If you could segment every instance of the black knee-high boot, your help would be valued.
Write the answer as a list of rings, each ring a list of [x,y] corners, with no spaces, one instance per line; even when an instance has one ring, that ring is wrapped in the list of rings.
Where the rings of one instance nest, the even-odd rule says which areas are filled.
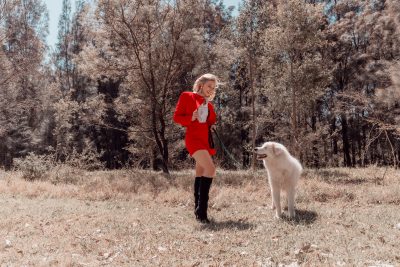
[[[210,223],[210,222],[207,215],[208,203],[209,197],[209,193],[213,178],[206,177],[202,176],[200,181],[199,202],[198,208],[196,210],[196,217],[200,222],[205,223]]]
[[[196,211],[198,209],[199,203],[199,199],[200,187],[201,177],[196,177],[194,183],[194,201],[195,205],[194,212],[196,216],[196,219],[198,219],[198,217]]]

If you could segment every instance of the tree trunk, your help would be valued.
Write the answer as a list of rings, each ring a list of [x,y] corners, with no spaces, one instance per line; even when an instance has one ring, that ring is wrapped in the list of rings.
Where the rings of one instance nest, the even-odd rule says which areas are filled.
[[[350,153],[350,149],[348,133],[348,128],[347,119],[345,114],[341,114],[342,133],[343,148],[344,162],[344,163],[346,167],[351,167],[352,163],[351,162]]]
[[[252,162],[252,170],[255,170],[256,162],[256,156],[254,152],[256,139],[256,123],[255,104],[255,93],[253,81],[253,56],[251,51],[250,50],[249,57],[249,67],[250,83],[251,95],[252,101],[251,100],[252,109],[252,149],[253,153]]]
[[[388,142],[390,146],[393,159],[393,164],[396,169],[397,163],[396,158],[395,151],[389,136],[387,132],[387,130],[385,130],[385,134]]]
[[[362,133],[361,125],[361,121],[359,115],[357,119],[358,120],[358,124],[357,122],[358,128],[356,136],[357,140],[356,139],[357,144],[357,148],[358,162],[357,160],[358,166],[361,166],[361,158],[362,144],[362,140],[361,131]]]
[[[324,137],[323,142],[324,156],[324,160],[323,167],[326,167],[328,164],[328,155],[327,142],[325,138]]]
[[[169,167],[168,169],[169,162],[169,158],[168,141],[165,137],[165,131],[166,127],[164,119],[160,114],[161,129],[160,132],[160,137],[162,145],[162,168],[164,173],[169,174]]]
[[[369,154],[365,152],[367,140],[366,131],[366,126],[367,125],[363,124],[362,129],[362,151],[365,151],[362,153],[364,153],[362,157],[361,163],[362,167],[365,167],[366,163],[366,161],[368,161],[367,155]]]
[[[157,171],[158,169],[157,159],[157,155],[158,155],[156,146],[152,147],[152,156],[151,163],[152,169],[153,171]]]
[[[250,161],[249,162],[250,156],[250,155],[247,150],[246,151],[245,145],[248,141],[248,133],[243,129],[243,125],[241,131],[241,135],[242,153],[242,168],[244,169],[248,167],[249,167]]]
[[[332,153],[333,155],[337,155],[338,153],[338,151],[337,138],[335,133],[336,129],[336,118],[335,115],[332,119],[331,126],[331,133],[332,137],[331,144]],[[337,167],[338,165],[336,158],[335,156],[334,158],[334,166]]]
[[[297,127],[297,110],[296,93],[295,89],[294,84],[292,81],[293,77],[293,64],[291,61],[290,66],[290,79],[289,77],[290,82],[289,82],[291,89],[292,94],[291,96],[292,100],[291,121],[291,132],[292,130],[291,137],[291,146],[293,153],[295,157],[299,157],[299,152],[297,144],[298,140]]]
[[[319,161],[318,144],[317,140],[314,139],[312,142],[313,160],[313,165],[315,168],[319,168],[320,164]],[[311,119],[312,125],[311,124],[313,133],[316,133],[316,123],[317,119],[315,115],[312,115]]]
[[[164,173],[169,174],[168,163],[168,152],[167,141],[165,138],[164,134],[165,128],[165,124],[164,127],[162,122],[160,131],[158,130],[157,123],[157,119],[163,122],[163,120],[161,117],[157,118],[156,103],[152,103],[152,130],[157,146],[162,157],[162,166],[161,166]]]
[[[374,149],[375,144],[373,142],[370,146],[369,150],[370,154],[370,159],[369,164],[374,164],[375,162],[375,152],[374,154],[375,148]]]

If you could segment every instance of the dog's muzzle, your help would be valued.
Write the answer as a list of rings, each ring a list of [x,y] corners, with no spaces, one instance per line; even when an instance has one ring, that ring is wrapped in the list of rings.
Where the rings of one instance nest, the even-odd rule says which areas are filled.
[[[268,157],[267,156],[266,154],[257,154],[257,158],[258,160],[262,160]]]
[[[255,148],[254,151],[256,153],[258,161],[259,160],[261,160],[267,157],[267,154],[259,154],[258,152],[259,148]]]

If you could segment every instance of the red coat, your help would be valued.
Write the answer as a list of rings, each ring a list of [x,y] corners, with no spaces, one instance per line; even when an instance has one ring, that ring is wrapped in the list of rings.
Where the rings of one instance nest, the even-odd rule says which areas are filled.
[[[180,95],[173,118],[176,123],[180,124],[186,128],[185,142],[187,150],[191,156],[198,150],[208,150],[209,154],[213,156],[216,152],[215,149],[210,147],[209,140],[209,129],[216,121],[216,116],[213,105],[210,103],[208,103],[208,115],[206,123],[201,123],[197,120],[191,121],[193,112],[205,101],[204,97],[196,93],[190,92],[184,92]]]

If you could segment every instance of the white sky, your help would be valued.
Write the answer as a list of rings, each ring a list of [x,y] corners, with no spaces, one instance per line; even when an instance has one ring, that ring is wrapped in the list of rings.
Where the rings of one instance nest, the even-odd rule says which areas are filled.
[[[58,27],[58,23],[60,16],[62,8],[62,0],[44,0],[44,1],[47,6],[49,13],[49,34],[47,38],[47,43],[54,48],[54,46],[57,41]],[[223,1],[227,7],[230,6],[235,6],[234,15],[237,14],[238,8],[239,3],[243,1],[241,0],[225,0]],[[75,4],[75,0],[71,0],[72,12],[73,12]]]

